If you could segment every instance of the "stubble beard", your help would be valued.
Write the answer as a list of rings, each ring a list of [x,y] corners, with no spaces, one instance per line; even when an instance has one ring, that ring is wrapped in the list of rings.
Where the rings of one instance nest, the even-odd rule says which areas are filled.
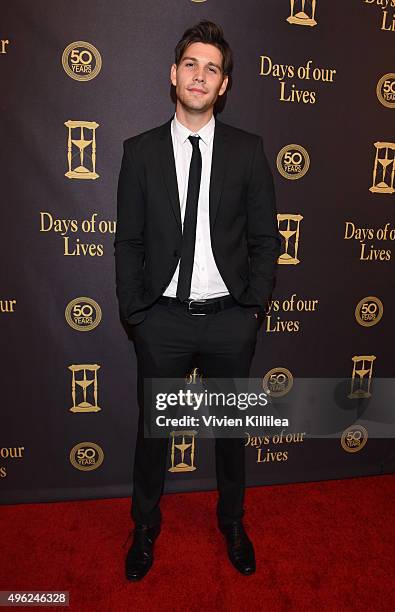
[[[207,94],[204,100],[199,100],[198,98],[194,99],[186,95],[177,95],[177,99],[178,101],[184,109],[190,112],[201,113],[205,112],[214,106],[216,100],[211,98],[207,100]]]

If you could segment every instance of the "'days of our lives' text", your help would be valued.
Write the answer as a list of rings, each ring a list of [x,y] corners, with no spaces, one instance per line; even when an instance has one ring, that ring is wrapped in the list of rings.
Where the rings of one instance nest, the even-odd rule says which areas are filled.
[[[360,261],[387,261],[391,260],[392,253],[391,249],[386,249],[378,248],[375,242],[391,241],[395,241],[395,228],[388,222],[383,226],[375,229],[370,227],[359,227],[352,221],[345,221],[344,240],[356,240],[360,244],[359,257]]]

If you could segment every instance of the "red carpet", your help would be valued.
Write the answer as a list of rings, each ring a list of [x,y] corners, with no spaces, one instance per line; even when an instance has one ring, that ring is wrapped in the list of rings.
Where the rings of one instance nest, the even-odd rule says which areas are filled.
[[[71,611],[109,612],[139,609],[143,611],[229,611],[358,610],[391,611],[395,609],[394,592],[395,527],[394,518],[395,497],[393,475],[323,482],[265,487],[247,489],[245,525],[255,545],[258,571],[252,576],[240,576],[228,562],[223,540],[215,525],[216,492],[165,495],[162,502],[163,528],[156,545],[155,565],[141,583],[129,583],[124,579],[123,564],[127,548],[122,547],[131,525],[129,518],[129,499],[122,499],[5,506],[1,508],[1,561],[0,590],[70,590]]]

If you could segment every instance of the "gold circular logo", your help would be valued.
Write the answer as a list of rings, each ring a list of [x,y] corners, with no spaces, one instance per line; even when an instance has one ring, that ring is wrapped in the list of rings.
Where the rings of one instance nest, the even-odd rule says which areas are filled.
[[[360,451],[365,445],[367,441],[368,437],[368,432],[366,428],[361,425],[354,425],[347,428],[343,433],[341,437],[341,446],[346,452],[353,453]]]
[[[383,305],[380,299],[374,296],[369,296],[360,300],[357,305],[355,309],[355,316],[358,323],[362,326],[366,327],[370,327],[377,324],[381,319],[383,315]]]
[[[272,369],[264,376],[262,385],[265,392],[272,397],[280,397],[286,395],[291,389],[293,385],[293,377],[291,372],[287,368],[281,367],[276,367]]]
[[[378,99],[382,105],[388,108],[395,108],[395,73],[386,73],[378,82],[376,88],[376,92]]]
[[[93,299],[86,297],[80,297],[73,300],[66,306],[65,313],[65,317],[68,324],[74,329],[78,331],[90,331],[96,328],[102,320],[102,312],[98,303]]]
[[[76,468],[82,471],[91,471],[96,469],[103,463],[104,457],[104,453],[100,446],[92,442],[81,442],[73,447],[70,452],[70,463]]]
[[[66,74],[75,80],[80,81],[89,81],[96,77],[100,72],[102,65],[102,60],[99,51],[90,43],[82,41],[77,41],[68,45],[63,52],[62,57],[62,64]]]
[[[310,160],[309,155],[306,149],[300,145],[294,144],[289,144],[282,148],[278,154],[276,162],[279,173],[285,178],[291,180],[301,179],[307,172],[310,166]]]

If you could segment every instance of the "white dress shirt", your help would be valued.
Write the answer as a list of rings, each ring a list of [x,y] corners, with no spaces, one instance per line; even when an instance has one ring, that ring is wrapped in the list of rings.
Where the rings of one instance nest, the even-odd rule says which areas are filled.
[[[192,144],[188,139],[189,135],[200,136],[199,144],[202,158],[202,167],[197,216],[196,236],[193,269],[192,273],[190,299],[205,299],[229,295],[229,292],[218,270],[212,253],[209,218],[209,191],[214,133],[215,127],[215,120],[214,116],[197,132],[193,132],[178,121],[176,113],[171,123],[171,132],[177,177],[182,226],[184,222],[187,194],[189,170],[192,154]],[[170,297],[176,297],[180,262],[179,261],[174,274],[163,295]]]

